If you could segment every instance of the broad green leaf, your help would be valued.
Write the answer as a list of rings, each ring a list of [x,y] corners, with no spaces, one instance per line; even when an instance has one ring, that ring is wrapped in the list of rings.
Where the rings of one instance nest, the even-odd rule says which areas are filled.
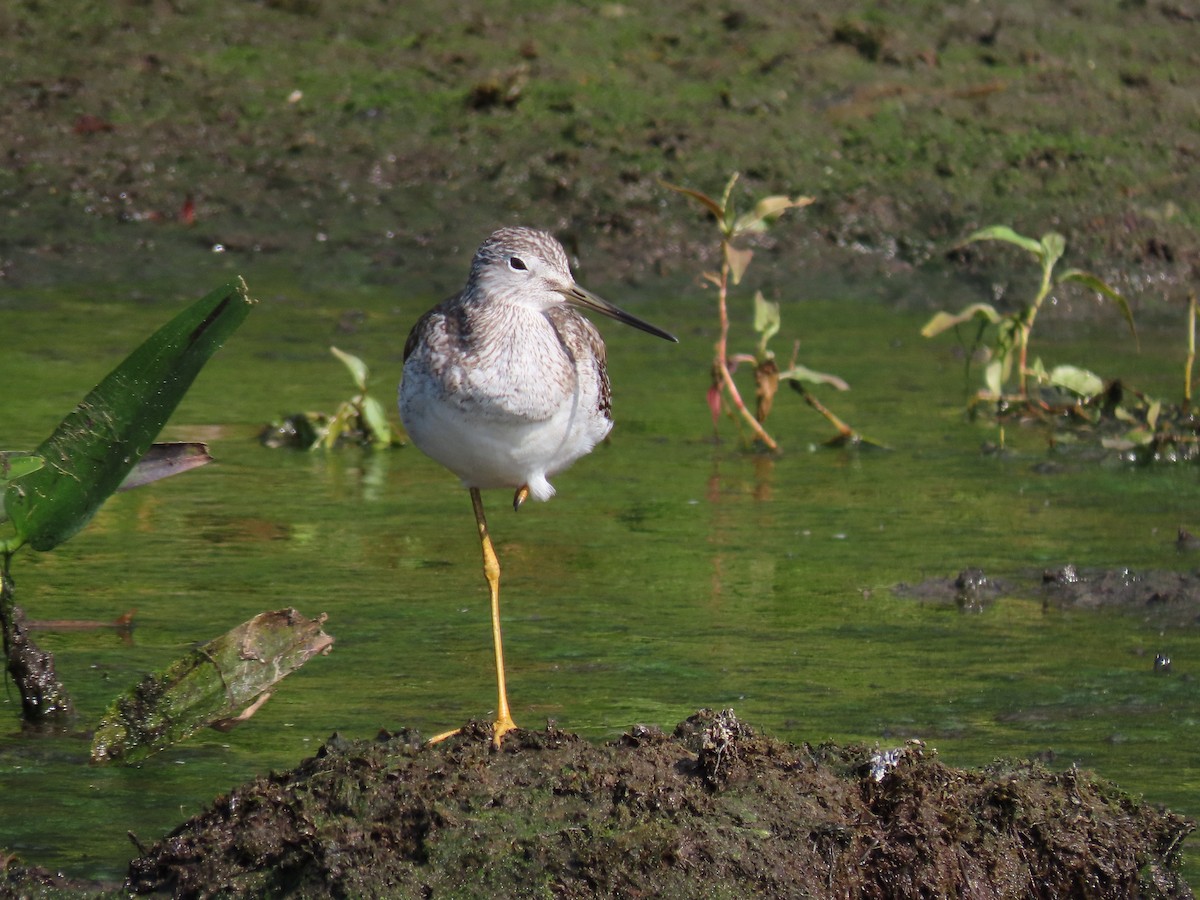
[[[724,246],[726,258],[728,262],[734,286],[739,284],[743,275],[753,256],[753,250],[736,248],[725,241]]]
[[[343,351],[336,347],[331,346],[331,351],[346,367],[349,371],[360,392],[364,392],[369,375],[368,369],[365,363],[357,357]]]
[[[1102,393],[1104,388],[1103,380],[1093,372],[1070,365],[1058,365],[1049,374],[1049,384],[1064,388],[1084,398],[1092,398]]]
[[[133,762],[187,738],[205,726],[220,726],[247,719],[268,695],[275,684],[317,654],[328,654],[334,639],[320,630],[325,618],[309,619],[290,608],[261,614],[200,647],[157,674],[149,676],[108,708],[95,731],[91,752],[92,762]]]
[[[826,373],[817,372],[801,365],[797,365],[779,374],[780,380],[801,381],[810,383],[831,385],[840,391],[846,391],[850,389],[849,384],[838,376]]]
[[[780,308],[778,303],[766,300],[760,290],[756,292],[754,299],[754,330],[760,334],[760,348],[765,350],[767,342],[779,331],[781,324]]]
[[[1065,238],[1060,234],[1051,232],[1042,236],[1038,253],[1044,270],[1052,269],[1065,251]]]
[[[733,226],[732,231],[734,235],[763,231],[769,221],[779,216],[788,209],[805,207],[815,201],[812,197],[799,197],[793,200],[784,195],[767,197],[759,201],[753,210],[738,217]]]
[[[43,459],[27,451],[0,451],[0,484],[9,482],[23,477],[43,467],[44,463]]]
[[[369,431],[376,445],[385,448],[393,444],[393,433],[382,404],[373,397],[364,397],[362,404],[362,419],[364,424]]]
[[[976,303],[965,308],[957,314],[953,314],[942,311],[936,313],[922,329],[921,334],[926,337],[932,337],[960,324],[964,323],[978,316],[994,324],[1000,322],[1002,317],[992,305],[984,303]]]
[[[974,232],[962,241],[960,245],[986,240],[997,240],[1007,242],[1023,248],[1038,257],[1042,258],[1043,248],[1041,242],[1018,234],[1008,226],[991,226]]]
[[[1148,407],[1146,414],[1146,421],[1148,428],[1152,430],[1156,429],[1159,416],[1161,412],[1161,401],[1157,400],[1153,400]]]
[[[724,223],[725,213],[723,207],[710,197],[698,191],[661,180],[659,182],[662,186],[691,198],[697,201],[716,217],[719,222]]]
[[[1005,359],[998,358],[991,361],[985,368],[985,383],[990,395],[997,398],[1001,397],[1003,392],[1003,385],[1007,375],[1005,368]]]
[[[1103,280],[1091,273],[1075,269],[1071,269],[1060,275],[1059,282],[1072,282],[1081,284],[1090,289],[1117,302],[1122,311],[1136,344],[1140,347],[1132,312],[1127,300],[1118,292]]]
[[[4,503],[16,531],[16,539],[7,543],[8,551],[25,542],[40,552],[51,549],[83,529],[102,503],[119,487],[151,444],[192,383],[202,366],[244,320],[252,302],[241,279],[209,293],[162,327],[98,384],[34,453],[45,460],[45,467],[8,485]]]

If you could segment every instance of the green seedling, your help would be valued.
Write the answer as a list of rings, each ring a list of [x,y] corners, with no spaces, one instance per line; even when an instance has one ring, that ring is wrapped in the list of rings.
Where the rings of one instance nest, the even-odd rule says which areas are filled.
[[[296,413],[266,427],[260,437],[264,444],[271,447],[292,447],[300,449],[330,449],[347,444],[384,448],[402,445],[397,433],[391,426],[381,403],[367,393],[369,369],[361,359],[336,347],[330,347],[332,354],[342,362],[350,374],[357,391],[353,397],[341,403],[332,415],[319,412]]]
[[[1028,377],[1037,374],[1028,366],[1028,351],[1031,334],[1042,305],[1056,286],[1075,283],[1118,302],[1136,343],[1137,337],[1131,310],[1126,300],[1113,288],[1096,275],[1077,269],[1070,269],[1055,277],[1053,270],[1065,251],[1065,238],[1051,231],[1037,240],[1023,236],[1006,226],[991,226],[971,234],[959,246],[986,240],[996,240],[1012,244],[1029,252],[1037,261],[1041,269],[1040,283],[1033,300],[1004,315],[988,303],[974,303],[955,314],[942,311],[933,316],[921,330],[923,336],[932,337],[970,321],[979,319],[980,325],[977,342],[982,341],[987,329],[992,328],[989,346],[991,357],[985,368],[985,389],[977,399],[999,401],[1005,399],[1005,388],[1011,377],[1015,358],[1017,377],[1017,396],[1023,402],[1028,399]]]
[[[1197,296],[1194,291],[1189,294],[1187,318],[1187,337],[1188,341],[1184,372],[1183,399],[1183,410],[1189,413],[1192,399],[1193,377],[1193,369],[1196,352],[1196,333]]]
[[[367,394],[369,370],[361,359],[332,346],[331,351],[346,367],[350,373],[358,392],[355,396],[341,404],[320,433],[315,447],[330,449],[345,439],[380,447],[398,445],[399,441],[390,425],[380,402]]]
[[[739,177],[735,172],[729,180],[719,201],[699,191],[664,182],[664,186],[696,201],[714,217],[721,241],[721,265],[719,270],[704,272],[702,278],[716,286],[719,330],[712,366],[712,382],[707,394],[715,427],[725,403],[730,403],[734,415],[749,426],[755,438],[771,450],[777,449],[777,442],[764,428],[781,380],[802,391],[811,404],[834,422],[842,436],[854,435],[852,430],[822,407],[803,388],[803,382],[828,384],[845,391],[849,386],[839,378],[812,370],[797,363],[798,341],[794,347],[792,361],[782,372],[768,343],[781,329],[780,305],[764,299],[760,291],[755,295],[754,328],[759,338],[754,354],[730,354],[729,349],[730,320],[728,306],[730,288],[740,284],[754,255],[753,250],[741,244],[745,238],[763,232],[786,211],[809,206],[814,198],[773,195],[761,199],[748,211],[739,213],[731,195]],[[742,363],[753,365],[757,403],[754,413],[750,413],[732,376]]]

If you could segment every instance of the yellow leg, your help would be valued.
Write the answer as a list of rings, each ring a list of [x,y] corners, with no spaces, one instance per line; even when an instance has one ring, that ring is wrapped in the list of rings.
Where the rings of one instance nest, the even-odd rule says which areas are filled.
[[[493,743],[498,749],[504,735],[517,727],[511,716],[507,699],[500,620],[499,593],[500,565],[489,534],[479,488],[469,488],[481,542],[484,572],[490,591],[492,626],[498,688],[498,700],[497,717],[494,723]]]

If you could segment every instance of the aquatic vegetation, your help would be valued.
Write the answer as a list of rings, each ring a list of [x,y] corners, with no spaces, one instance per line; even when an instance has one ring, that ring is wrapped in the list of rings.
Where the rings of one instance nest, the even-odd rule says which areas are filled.
[[[260,434],[260,442],[271,448],[289,447],[299,449],[332,449],[347,444],[384,448],[401,445],[401,439],[388,420],[382,404],[367,393],[369,369],[361,359],[336,347],[330,347],[332,354],[343,363],[350,374],[357,391],[355,395],[340,404],[334,413],[308,412],[295,413],[266,426]]]
[[[317,654],[329,653],[334,640],[320,629],[325,615],[310,620],[291,608],[262,613],[195,649],[163,671],[147,677],[110,705],[95,729],[91,749],[92,763],[134,762],[185,739],[207,725],[224,731],[253,715],[269,697],[275,684]]]
[[[1067,389],[1081,395],[1096,386],[1097,377],[1072,367],[1059,367],[1047,373],[1038,360],[1032,368],[1028,363],[1028,350],[1033,327],[1044,302],[1055,287],[1072,283],[1079,284],[1119,303],[1136,342],[1136,330],[1128,303],[1117,291],[1096,275],[1077,269],[1070,269],[1055,277],[1054,268],[1064,253],[1066,244],[1062,235],[1050,231],[1037,240],[1020,235],[1008,226],[996,225],[976,231],[961,242],[959,246],[986,240],[1007,242],[1028,251],[1041,267],[1041,278],[1035,297],[1005,315],[988,303],[973,303],[957,313],[937,312],[921,330],[923,336],[932,337],[973,320],[981,322],[975,344],[986,344],[990,358],[984,370],[985,389],[977,395],[977,400],[1004,401],[1015,363],[1017,382],[1017,398],[1022,401],[1028,400],[1028,379],[1032,374],[1039,383]]]
[[[755,439],[770,449],[777,449],[777,443],[765,428],[780,382],[787,382],[804,395],[807,401],[839,429],[838,439],[854,439],[854,431],[829,412],[804,389],[803,383],[827,384],[846,391],[849,384],[836,376],[818,372],[801,365],[797,361],[799,342],[795,342],[789,366],[782,371],[768,342],[781,330],[780,304],[766,300],[760,290],[754,298],[754,329],[759,337],[754,354],[729,352],[730,321],[728,307],[730,287],[739,285],[754,256],[754,251],[743,244],[743,238],[762,232],[786,211],[811,205],[813,198],[802,196],[793,199],[783,195],[762,197],[749,211],[739,213],[731,196],[740,175],[735,172],[729,180],[719,201],[697,190],[663,182],[664,186],[696,201],[714,217],[721,244],[721,265],[719,271],[703,272],[703,278],[716,287],[719,334],[714,350],[712,381],[707,397],[715,429],[726,401],[732,406],[731,417],[748,425]],[[753,366],[756,402],[755,412],[751,414],[733,377],[742,362]]]
[[[243,322],[253,304],[240,278],[208,294],[161,327],[106,376],[32,453],[0,453],[0,480],[4,486],[2,513],[14,532],[0,541],[0,621],[7,670],[21,693],[23,714],[30,724],[63,726],[74,716],[70,696],[56,675],[53,656],[35,645],[17,601],[10,572],[13,555],[26,545],[46,553],[80,532],[113,492],[138,487],[210,462],[205,445],[193,443],[154,444],[156,437],[205,364]],[[252,714],[278,680],[332,643],[315,622],[288,610],[265,614],[217,639],[157,676],[150,676],[124,700],[117,702],[97,731],[96,761],[140,758],[207,725],[237,721]]]
[[[244,282],[228,284],[203,298],[158,330],[93,389],[78,406],[32,454],[46,462],[42,467],[10,482],[4,496],[4,512],[12,524],[16,535],[0,543],[0,549],[8,556],[27,543],[35,550],[48,551],[83,529],[101,505],[131,474],[205,363],[247,316],[251,304]]]
[[[1049,444],[1059,448],[1082,443],[1095,443],[1131,462],[1180,461],[1200,459],[1200,422],[1191,410],[1192,373],[1195,357],[1196,296],[1189,297],[1187,328],[1188,349],[1184,368],[1182,402],[1174,405],[1148,395],[1123,382],[1119,376],[1105,377],[1072,364],[1060,364],[1048,369],[1039,357],[1029,361],[1029,343],[1039,311],[1056,286],[1078,284],[1118,303],[1136,344],[1137,334],[1129,304],[1114,288],[1092,273],[1072,268],[1055,277],[1054,269],[1065,249],[1065,240],[1058,233],[1049,232],[1036,241],[1001,225],[974,232],[960,246],[982,240],[999,240],[1023,248],[1033,255],[1042,269],[1038,289],[1031,301],[1004,315],[987,303],[973,303],[957,313],[937,312],[920,332],[929,338],[974,320],[980,322],[974,344],[985,351],[984,387],[975,394],[969,406],[973,412],[983,403],[994,404],[999,423],[1016,415],[1028,421],[1041,421],[1051,425]],[[1009,390],[1015,368],[1016,392]]]
[[[189,447],[155,451],[147,457],[155,439],[205,363],[243,321],[252,303],[241,280],[213,291],[160,328],[96,386],[32,454],[7,454],[2,514],[11,523],[13,535],[1,540],[0,618],[7,669],[21,693],[24,717],[30,722],[63,721],[72,715],[71,699],[54,672],[53,656],[40,650],[31,639],[16,602],[10,570],[13,555],[26,544],[41,553],[53,549],[82,530],[107,498],[125,485],[135,486],[205,463],[208,455]]]

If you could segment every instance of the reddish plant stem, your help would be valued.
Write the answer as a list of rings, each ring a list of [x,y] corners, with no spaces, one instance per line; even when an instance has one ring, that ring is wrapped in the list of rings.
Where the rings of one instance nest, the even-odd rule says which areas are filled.
[[[727,245],[723,240],[722,249],[722,264],[718,286],[719,336],[715,349],[716,355],[715,371],[719,376],[722,385],[736,408],[743,418],[750,426],[756,437],[772,450],[778,449],[777,443],[766,431],[746,406],[730,374],[727,353],[729,322],[727,310],[727,297],[730,268],[726,251]]]

